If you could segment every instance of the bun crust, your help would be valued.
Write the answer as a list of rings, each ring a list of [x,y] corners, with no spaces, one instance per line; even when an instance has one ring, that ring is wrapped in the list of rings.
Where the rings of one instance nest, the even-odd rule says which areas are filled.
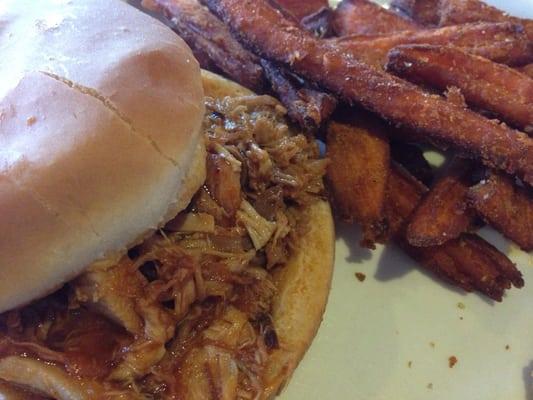
[[[286,384],[310,345],[316,334],[322,320],[330,289],[334,263],[335,235],[332,213],[328,202],[320,200],[301,211],[306,225],[295,246],[293,254],[285,266],[274,277],[277,290],[272,311],[272,317],[280,345],[279,349],[271,353],[262,379],[265,385],[265,391],[262,398],[267,399],[274,397]],[[235,83],[210,72],[202,70],[202,76],[206,96],[217,98],[228,96],[233,97],[253,94],[251,91]]]
[[[51,292],[95,262],[114,262],[131,246],[139,242],[185,207],[205,178],[205,150],[201,128],[204,112],[204,100],[199,67],[190,50],[180,38],[162,24],[118,0],[10,1],[0,7],[2,57],[0,68],[3,78],[0,87],[0,206],[3,211],[0,216],[0,312],[19,306]]]
[[[263,397],[265,399],[272,398],[281,391],[286,384],[312,342],[319,328],[326,306],[330,290],[333,271],[335,252],[335,233],[332,213],[329,203],[320,200],[304,210],[305,220],[309,222],[304,234],[300,237],[293,255],[286,265],[275,278],[278,292],[274,300],[272,314],[273,320],[280,344],[280,348],[271,354],[263,379],[267,385]]]

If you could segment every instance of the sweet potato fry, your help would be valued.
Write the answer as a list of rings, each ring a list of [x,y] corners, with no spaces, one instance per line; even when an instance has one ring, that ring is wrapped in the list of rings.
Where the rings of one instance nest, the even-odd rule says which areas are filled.
[[[218,73],[222,73],[219,68],[215,65],[213,61],[206,52],[202,49],[198,47],[194,48],[189,45],[190,46],[194,56],[200,65],[201,68],[207,70]]]
[[[306,1],[298,0],[271,0],[278,8],[283,9],[283,11],[293,16],[296,21],[300,21],[304,18],[311,15],[316,13],[323,8],[329,8],[328,0],[304,0]]]
[[[462,234],[459,238],[448,241],[442,245],[429,247],[416,247],[409,244],[405,237],[405,223],[425,193],[427,189],[400,167],[393,163],[388,181],[387,198],[385,205],[385,214],[388,218],[390,233],[403,250],[425,268],[443,279],[468,291],[476,290],[497,301],[501,301],[504,291],[513,285],[518,288],[522,287],[524,283],[521,273],[509,259],[486,241],[476,235],[468,234]]]
[[[217,18],[195,0],[145,0],[144,5],[163,13],[171,22],[177,32],[191,47],[203,68],[219,72],[255,91],[261,92],[266,83],[265,78],[269,80],[274,90],[282,102],[287,107],[290,117],[306,131],[315,131],[321,124],[333,111],[336,105],[336,101],[334,97],[313,88],[302,79],[288,79],[289,71],[284,68],[276,68],[274,73],[272,68],[264,71],[259,58],[244,48],[231,34],[228,28]]]
[[[403,240],[407,243],[404,238],[405,224],[423,197],[428,192],[428,188],[409,173],[405,168],[393,161],[390,169],[386,192],[386,198],[383,212],[385,216],[385,221],[387,229],[378,239],[379,243],[386,244],[390,239]]]
[[[320,38],[330,36],[332,33],[331,23],[333,14],[333,10],[330,8],[327,0],[313,0],[309,1],[293,0],[270,0],[271,4],[279,10],[286,16],[292,19],[305,29],[315,34],[315,36]]]
[[[449,88],[448,86],[444,92],[444,95],[448,101],[453,103],[461,107],[466,108],[467,108],[467,105],[464,97],[460,89],[455,86],[450,86]]]
[[[438,12],[439,0],[392,0],[391,5],[392,8],[397,10],[408,16],[413,20],[423,26],[436,26],[439,22],[440,17]]]
[[[462,48],[469,53],[481,56],[499,63],[514,65],[522,65],[533,60],[533,53],[529,45],[529,41],[521,26],[508,23],[475,23],[464,25],[414,31],[405,31],[383,37],[368,38],[357,36],[348,36],[341,38],[331,39],[332,45],[336,45],[343,51],[348,51],[361,60],[376,67],[381,67],[386,64],[387,54],[393,47],[405,44],[453,45]]]
[[[505,283],[507,289],[512,285],[518,288],[524,287],[524,281],[521,272],[517,269],[515,264],[510,261],[507,256],[506,256],[497,249],[478,236],[472,234],[468,234],[463,237],[469,238],[468,242],[471,248],[476,248],[480,253],[484,253],[487,258],[497,265],[497,269],[504,277],[500,278],[500,282]],[[506,282],[510,282],[510,285]]]
[[[458,237],[469,229],[475,216],[467,206],[467,193],[470,185],[471,165],[466,160],[455,159],[445,175],[440,178],[422,200],[412,215],[406,230],[406,238],[409,244],[418,247],[424,247],[440,245],[450,240]]]
[[[504,170],[511,174],[515,174],[533,186],[533,140],[523,133],[509,128],[437,96],[429,94],[415,86],[357,60],[356,56],[347,49],[336,49],[328,41],[317,39],[280,14],[264,0],[203,0],[211,10],[221,17],[239,36],[242,41],[266,58],[292,66],[292,70],[317,83],[348,101],[357,103],[396,124],[424,133],[428,141],[443,145],[452,146],[465,157],[479,157],[486,165]]]
[[[372,248],[376,238],[383,226],[382,213],[389,171],[390,157],[389,145],[383,131],[385,127],[376,120],[365,120],[358,119],[356,124],[333,122],[329,124],[327,135],[327,155],[330,160],[327,172],[327,180],[331,190],[334,208],[341,218],[353,222],[359,223],[363,229],[363,246]]]
[[[453,47],[422,45],[407,45],[395,48],[389,53],[388,70],[410,81],[435,87],[442,90],[452,86],[459,88],[466,101],[473,106],[493,112],[504,120],[527,132],[533,132],[533,79],[511,68],[465,52]]]
[[[478,236],[470,234],[464,234],[458,238],[449,241],[440,246],[432,247],[411,247],[402,246],[407,253],[429,270],[445,279],[457,284],[468,291],[468,285],[496,301],[501,301],[505,290],[510,288],[512,283],[517,288],[523,287],[524,282],[521,274],[516,267],[504,254],[499,252],[496,248]]]
[[[438,9],[440,26],[445,26],[462,24],[466,23],[483,21],[490,22],[508,22],[523,25],[530,40],[533,40],[533,20],[514,17],[479,0],[441,0]]]
[[[533,63],[520,67],[518,67],[517,70],[522,73],[528,76],[533,79]]]
[[[390,145],[391,147],[391,158],[405,168],[408,172],[425,185],[428,186],[433,182],[433,172],[431,166],[424,156],[422,149],[414,144],[397,141],[392,141]]]
[[[144,0],[143,6],[163,13],[177,33],[183,38],[196,54],[200,55],[203,66],[213,70],[212,65],[216,66],[221,72],[233,80],[255,91],[261,91],[264,85],[264,78],[263,71],[256,56],[243,48],[239,42],[234,39],[225,25],[195,0]]]
[[[419,29],[419,25],[405,18],[382,7],[370,0],[342,0],[333,13],[332,28],[337,36],[356,35],[384,35],[408,30],[413,31]]]
[[[489,177],[470,189],[468,196],[471,204],[483,218],[488,223],[507,237],[516,243],[525,251],[529,251],[533,250],[533,201],[532,194],[525,189],[514,184],[513,179],[507,176],[496,173],[491,173]]]
[[[261,64],[264,70],[266,76],[280,100],[287,108],[289,117],[293,120],[305,130],[309,132],[316,132],[321,126],[330,116],[334,110],[337,104],[337,100],[332,96],[311,87],[302,80],[295,77],[287,70],[279,67],[267,60],[262,59]]]
[[[333,10],[328,7],[323,7],[316,12],[305,17],[300,20],[300,25],[307,30],[313,33],[316,37],[323,38],[331,36],[333,32],[331,24],[333,15]]]

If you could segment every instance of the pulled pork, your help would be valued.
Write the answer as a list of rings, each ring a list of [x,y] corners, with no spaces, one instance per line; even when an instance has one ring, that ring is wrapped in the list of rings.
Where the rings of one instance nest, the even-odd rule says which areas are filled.
[[[286,111],[275,99],[267,96],[249,96],[218,100],[208,98],[204,127],[208,152],[206,181],[187,209],[150,238],[132,250],[115,266],[95,266],[54,294],[29,306],[0,315],[0,358],[20,363],[27,357],[65,371],[51,376],[70,376],[77,382],[98,386],[98,395],[85,398],[195,399],[254,399],[262,395],[261,375],[269,353],[279,345],[270,315],[272,300],[277,292],[271,276],[274,269],[283,267],[291,253],[293,243],[305,228],[299,210],[322,195],[325,166],[314,140],[291,132],[284,119]],[[39,395],[61,398],[56,388],[62,383],[49,378],[50,388],[27,381],[28,387],[39,391]]]

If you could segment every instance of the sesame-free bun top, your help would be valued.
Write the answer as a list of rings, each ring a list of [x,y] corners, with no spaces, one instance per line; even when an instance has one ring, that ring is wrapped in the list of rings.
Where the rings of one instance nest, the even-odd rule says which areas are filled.
[[[131,246],[139,242],[185,207],[205,177],[205,152],[201,127],[204,111],[204,98],[199,66],[186,44],[164,25],[118,0],[2,0],[0,6],[0,183],[0,312],[22,305],[51,292],[92,264],[115,262]]]

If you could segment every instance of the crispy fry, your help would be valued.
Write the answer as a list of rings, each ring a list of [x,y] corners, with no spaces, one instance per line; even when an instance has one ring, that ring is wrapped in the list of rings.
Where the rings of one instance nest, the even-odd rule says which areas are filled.
[[[370,0],[342,0],[333,13],[333,20],[332,22],[333,30],[337,36],[356,35],[384,35],[408,30],[413,31],[420,28],[417,24],[405,18],[382,7]]]
[[[444,94],[444,95],[448,101],[453,103],[463,108],[467,108],[467,105],[464,97],[460,89],[455,86],[450,86],[445,89]]]
[[[200,65],[201,68],[207,70],[218,73],[222,73],[222,72],[214,63],[207,53],[203,50],[199,48],[192,48],[190,44],[190,46],[194,56]]]
[[[478,236],[470,234],[464,236],[470,239],[468,241],[471,247],[476,248],[481,252],[484,253],[489,260],[498,265],[497,270],[505,277],[500,279],[502,283],[506,281],[518,288],[524,287],[524,281],[521,272],[517,269],[515,264],[510,261],[507,256],[506,256],[493,246],[488,243]],[[507,284],[507,289],[511,286]]]
[[[300,25],[310,32],[314,33],[316,37],[322,38],[331,36],[333,31],[331,24],[333,16],[333,11],[328,7],[324,7],[316,12],[305,17],[300,21]]]
[[[399,11],[418,23],[423,26],[432,27],[438,24],[440,17],[438,11],[440,0],[391,0],[391,8]]]
[[[391,155],[392,159],[404,167],[408,172],[425,185],[428,186],[433,182],[433,172],[429,163],[426,159],[421,148],[414,144],[397,141],[391,141]]]
[[[457,48],[452,47],[421,45],[407,45],[398,47],[390,51],[387,69],[412,82],[425,84],[444,90],[452,85],[459,88],[466,101],[476,107],[490,111],[498,115],[504,120],[528,132],[533,132],[533,79],[511,68],[465,52]]]
[[[384,209],[387,229],[379,239],[379,242],[384,244],[393,239],[398,239],[402,237],[404,233],[404,227],[406,222],[424,195],[428,192],[428,188],[410,174],[405,168],[392,161],[389,176],[386,193],[386,199]]]
[[[405,238],[404,224],[422,198],[427,189],[400,167],[393,164],[389,178],[387,201],[385,205],[385,209],[392,235],[400,246],[414,259],[427,269],[443,279],[468,291],[476,290],[497,301],[501,301],[504,291],[513,285],[518,288],[522,287],[524,283],[520,272],[516,267],[506,256],[480,237],[470,234],[462,234],[459,238],[451,240],[439,246],[425,247],[415,247],[409,244]]]
[[[333,111],[336,105],[336,101],[334,97],[310,87],[303,79],[288,79],[289,72],[283,68],[270,69],[264,71],[259,59],[252,53],[244,49],[238,41],[234,39],[225,25],[205,8],[195,0],[150,0],[151,4],[145,0],[145,5],[164,13],[180,35],[190,45],[203,68],[219,72],[255,91],[262,91],[266,78],[271,82],[273,89],[287,108],[291,118],[305,130],[314,132]]]
[[[533,141],[523,133],[510,129],[471,111],[462,108],[438,96],[429,94],[415,86],[356,60],[356,55],[345,49],[336,49],[327,41],[317,39],[304,31],[267,4],[266,0],[204,0],[211,10],[221,17],[240,37],[245,43],[263,56],[281,63],[290,64],[293,70],[347,100],[358,103],[394,123],[425,133],[427,140],[442,145],[452,146],[465,157],[479,157],[486,165],[504,170],[511,174],[515,174],[533,186]]]
[[[456,159],[448,170],[446,174],[440,178],[422,200],[412,215],[406,230],[406,239],[412,246],[421,247],[436,246],[458,237],[469,229],[475,216],[467,207],[467,193],[470,185],[471,165],[467,161]]]
[[[329,8],[328,1],[326,0],[304,0],[306,1],[298,0],[271,0],[276,6],[292,16],[293,16],[296,21],[300,21],[304,18],[311,15],[316,13],[323,8]]]
[[[261,64],[263,67],[267,78],[271,83],[273,89],[279,97],[281,101],[287,108],[289,117],[307,131],[314,132],[328,119],[334,110],[337,104],[336,99],[330,95],[310,87],[302,80],[292,76],[288,70],[280,68],[269,61],[262,59]]]
[[[309,1],[293,0],[270,0],[270,3],[280,11],[287,17],[300,24],[305,29],[313,33],[319,38],[330,36],[332,32],[331,25],[333,10],[330,8],[327,0],[313,0]]]
[[[439,26],[455,25],[473,22],[485,21],[488,22],[508,22],[523,25],[530,40],[533,40],[533,20],[514,17],[498,9],[478,0],[440,0],[439,9]]]
[[[502,174],[495,173],[491,173],[488,179],[482,181],[477,185],[470,189],[468,194],[471,204],[484,219],[496,229],[503,233],[504,235],[516,243],[525,251],[529,251],[533,250],[533,205],[532,194],[525,189],[514,184],[513,179]]]
[[[500,63],[512,65],[522,65],[533,60],[533,53],[529,45],[529,41],[521,26],[508,23],[475,23],[464,25],[414,31],[405,31],[384,37],[370,38],[349,36],[331,40],[333,45],[337,45],[341,50],[350,52],[363,61],[379,68],[386,64],[387,54],[392,48],[404,44],[413,44],[452,45],[462,48],[466,51]]]
[[[372,248],[377,236],[383,227],[382,218],[382,213],[389,171],[390,157],[389,145],[383,131],[385,127],[376,120],[363,120],[359,118],[351,124],[336,122],[329,123],[327,135],[327,155],[330,160],[327,172],[327,178],[333,197],[334,208],[343,219],[361,224],[363,230],[362,246]]]
[[[261,91],[264,85],[264,75],[258,59],[255,55],[244,49],[238,41],[234,39],[225,25],[195,0],[144,0],[143,5],[148,8],[162,12],[171,23],[174,29],[201,58],[203,66],[212,69],[209,60],[226,75],[235,81],[255,91]]]
[[[533,79],[533,63],[520,67],[518,67],[517,70],[522,73],[528,76]]]
[[[467,290],[469,286],[496,301],[501,301],[505,290],[510,288],[511,284],[518,288],[523,287],[524,282],[521,274],[516,267],[504,254],[499,252],[495,247],[478,236],[470,234],[464,234],[458,238],[449,241],[440,246],[432,247],[406,247],[404,243],[402,246],[407,253],[425,267],[443,278],[457,284]]]

